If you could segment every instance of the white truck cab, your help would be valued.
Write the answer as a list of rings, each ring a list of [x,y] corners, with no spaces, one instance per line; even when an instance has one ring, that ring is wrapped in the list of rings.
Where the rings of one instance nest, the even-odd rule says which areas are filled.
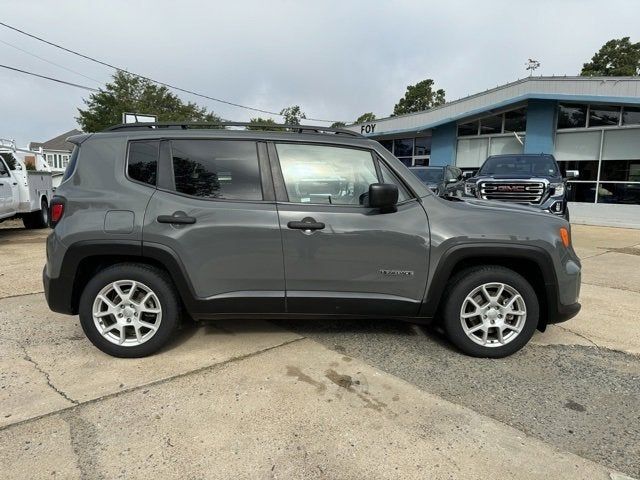
[[[25,227],[29,229],[44,228],[48,225],[48,211],[50,200],[53,194],[51,170],[41,154],[24,149],[18,149],[13,141],[0,139],[0,222],[14,218],[22,218]]]

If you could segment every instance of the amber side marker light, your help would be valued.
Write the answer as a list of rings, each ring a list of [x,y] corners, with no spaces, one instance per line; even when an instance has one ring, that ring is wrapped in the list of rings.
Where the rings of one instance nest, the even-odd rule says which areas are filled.
[[[569,247],[570,243],[570,235],[568,229],[564,227],[561,227],[559,231],[562,242],[565,247]]]

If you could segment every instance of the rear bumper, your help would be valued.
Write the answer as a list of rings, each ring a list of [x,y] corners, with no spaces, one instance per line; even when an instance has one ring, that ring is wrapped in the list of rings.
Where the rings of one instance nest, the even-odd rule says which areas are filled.
[[[70,281],[62,277],[52,279],[47,274],[47,269],[46,266],[43,270],[43,284],[46,301],[50,309],[55,312],[64,314],[73,315],[78,314],[74,310],[72,304],[73,280]]]

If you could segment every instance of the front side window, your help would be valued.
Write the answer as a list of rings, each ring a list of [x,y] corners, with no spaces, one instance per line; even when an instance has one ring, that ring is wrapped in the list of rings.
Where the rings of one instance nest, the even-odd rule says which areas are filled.
[[[375,165],[370,151],[328,146],[296,144],[276,144],[277,151],[288,196],[290,202],[341,205],[360,205],[371,184],[378,183]]]
[[[263,200],[258,156],[256,143],[252,141],[206,140],[172,140],[171,145],[173,171],[176,191],[188,195],[212,199],[243,200]]]
[[[159,141],[136,141],[130,143],[128,161],[128,174],[131,179],[140,182],[154,186],[156,185]]]
[[[9,175],[9,173],[7,167],[6,167],[4,162],[1,158],[0,161],[0,177],[8,177]]]

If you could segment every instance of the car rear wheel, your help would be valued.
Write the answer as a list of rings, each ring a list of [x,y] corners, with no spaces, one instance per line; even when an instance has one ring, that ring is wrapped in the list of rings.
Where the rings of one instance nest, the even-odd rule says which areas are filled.
[[[129,358],[146,356],[156,352],[169,341],[179,324],[180,310],[179,302],[171,282],[161,270],[143,264],[119,264],[104,269],[89,281],[80,298],[80,319],[83,330],[91,342],[102,351],[113,356]]]
[[[26,214],[23,218],[23,223],[26,229],[38,229],[47,228],[49,221],[49,211],[47,201],[43,199],[41,202],[41,209],[37,211]]]
[[[450,282],[444,305],[444,327],[452,343],[462,351],[470,356],[496,358],[505,357],[519,350],[530,340],[537,326],[539,315],[539,307],[535,290],[523,277],[514,271],[500,266],[488,266],[468,269],[460,273]]]

